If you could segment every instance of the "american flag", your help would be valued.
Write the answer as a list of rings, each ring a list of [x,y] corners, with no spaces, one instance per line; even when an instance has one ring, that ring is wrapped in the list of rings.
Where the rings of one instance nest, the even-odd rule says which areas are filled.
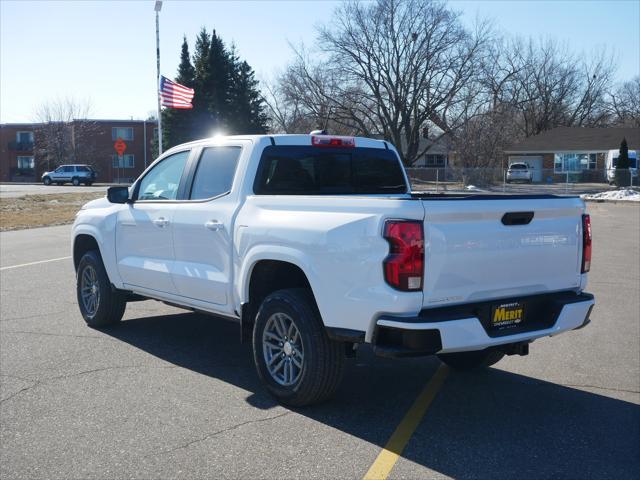
[[[189,109],[193,108],[192,101],[194,94],[194,90],[172,81],[161,75],[160,86],[160,90],[159,94],[161,99],[161,105],[166,107],[178,109]]]

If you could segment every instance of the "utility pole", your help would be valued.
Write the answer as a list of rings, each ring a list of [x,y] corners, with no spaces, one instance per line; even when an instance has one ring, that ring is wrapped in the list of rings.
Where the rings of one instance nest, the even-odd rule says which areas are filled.
[[[161,114],[160,85],[160,59],[159,36],[159,13],[162,7],[162,0],[156,0],[154,9],[156,14],[156,45],[157,67],[157,80],[156,84],[157,90],[157,117],[158,125],[158,150],[160,156],[162,153],[162,127]]]

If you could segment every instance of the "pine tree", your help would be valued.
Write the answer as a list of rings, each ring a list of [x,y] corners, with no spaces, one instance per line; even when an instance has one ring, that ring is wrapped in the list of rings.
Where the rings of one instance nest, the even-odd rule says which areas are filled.
[[[615,175],[616,184],[619,186],[626,186],[630,185],[631,173],[629,169],[630,163],[628,152],[628,145],[625,137],[623,139],[620,146],[618,159],[617,161]]]
[[[620,144],[619,155],[616,168],[619,169],[627,169],[630,167],[630,163],[628,151],[628,145],[625,137]]]
[[[208,100],[208,110],[213,121],[211,126],[213,130],[221,130],[228,133],[230,110],[231,61],[230,60],[230,55],[226,48],[222,39],[217,35],[215,30],[213,30],[209,52],[208,63],[208,71],[209,75],[208,88],[209,97]]]
[[[196,39],[195,48],[193,56],[194,76],[194,87],[195,92],[193,101],[192,120],[192,138],[203,138],[210,135],[210,129],[211,117],[208,111],[209,97],[209,81],[210,77],[209,68],[209,54],[211,37],[203,26]]]
[[[163,142],[165,149],[184,142],[209,136],[217,130],[230,134],[266,133],[268,120],[265,105],[258,86],[254,71],[246,61],[241,60],[234,45],[227,49],[222,39],[214,30],[210,36],[203,26],[196,39],[194,53],[191,60],[187,40],[183,38],[180,64],[176,81],[195,90],[192,110],[165,109],[162,113],[163,123]]]
[[[258,82],[255,78],[255,74],[253,70],[246,61],[240,61],[233,47],[231,59],[233,67],[232,82],[230,94],[231,115],[232,113],[231,123],[235,133],[248,133],[255,134],[266,133],[268,118],[265,112],[265,107],[263,99],[258,88]]]
[[[162,112],[163,122],[163,147],[166,149],[179,144],[195,139],[193,129],[193,111],[186,109],[166,109]],[[191,62],[187,40],[185,35],[183,42],[181,52],[181,60],[178,69],[178,74],[175,80],[176,82],[193,89],[195,82],[195,70]]]

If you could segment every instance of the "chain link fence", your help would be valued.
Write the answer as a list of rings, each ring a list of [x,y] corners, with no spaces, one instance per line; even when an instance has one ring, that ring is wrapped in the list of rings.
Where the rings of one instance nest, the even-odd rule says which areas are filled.
[[[515,193],[557,193],[576,194],[602,192],[619,188],[637,188],[640,184],[636,170],[592,169],[575,172],[564,172],[551,169],[532,169],[525,171],[511,171],[501,168],[465,168],[447,167],[445,168],[408,168],[407,173],[410,179],[413,190],[436,192],[442,193],[447,192],[451,193],[477,191]]]

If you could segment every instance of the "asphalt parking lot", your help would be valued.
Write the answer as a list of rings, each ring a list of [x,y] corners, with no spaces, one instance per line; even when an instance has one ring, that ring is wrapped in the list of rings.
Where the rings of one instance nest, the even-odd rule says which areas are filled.
[[[253,369],[249,345],[239,345],[237,326],[227,321],[186,312],[151,301],[129,304],[124,320],[118,327],[102,331],[87,329],[76,307],[73,269],[69,255],[69,226],[0,233],[0,477],[4,478],[363,478],[406,413],[441,364],[434,358],[391,360],[374,357],[366,347],[350,362],[342,385],[333,401],[320,406],[294,410],[277,405],[263,390]],[[390,478],[638,478],[640,470],[640,207],[633,205],[589,203],[594,235],[593,263],[588,290],[597,296],[591,324],[583,329],[533,343],[528,357],[508,357],[486,372],[471,374],[449,373],[390,474]]]

